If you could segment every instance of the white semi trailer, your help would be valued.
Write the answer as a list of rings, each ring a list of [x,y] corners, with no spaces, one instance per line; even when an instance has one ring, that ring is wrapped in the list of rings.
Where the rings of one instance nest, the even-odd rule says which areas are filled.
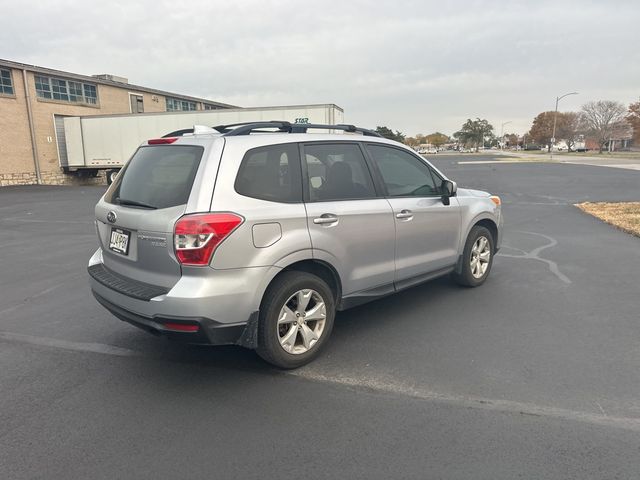
[[[101,170],[108,170],[107,178],[110,183],[120,169],[142,142],[151,138],[156,138],[177,130],[191,128],[195,125],[212,126],[254,121],[284,120],[294,123],[337,124],[344,123],[344,110],[333,104],[284,106],[256,108],[228,109],[197,111],[85,116],[54,116],[56,136],[60,166],[68,173],[74,173],[81,176],[95,176]]]

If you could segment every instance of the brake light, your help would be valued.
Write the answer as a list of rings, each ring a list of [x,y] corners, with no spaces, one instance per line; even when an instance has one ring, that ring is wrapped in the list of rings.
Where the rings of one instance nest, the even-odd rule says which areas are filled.
[[[167,137],[165,138],[161,138],[147,140],[149,145],[168,144],[171,144],[178,140],[179,137]]]
[[[210,214],[195,214],[182,216],[176,223],[174,231],[174,242],[176,257],[182,265],[201,266],[208,265],[217,246],[243,222],[244,218],[232,213],[214,213]]]

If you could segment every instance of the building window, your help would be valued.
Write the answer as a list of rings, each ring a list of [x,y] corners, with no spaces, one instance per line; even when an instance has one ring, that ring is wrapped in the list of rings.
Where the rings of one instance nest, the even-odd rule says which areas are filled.
[[[35,83],[37,96],[41,98],[58,100],[73,103],[81,103],[95,105],[97,104],[97,90],[95,85],[78,82],[74,81],[35,75]]]
[[[0,69],[0,94],[13,95],[14,91],[12,82],[11,71],[7,69]]]
[[[142,95],[140,95],[129,93],[130,101],[130,107],[131,113],[137,114],[140,113],[144,113],[144,100]]]
[[[176,98],[166,97],[166,111],[193,111],[197,110],[195,102],[177,99]]]
[[[203,103],[204,109],[205,110],[216,110],[221,108],[219,107],[211,104]]]

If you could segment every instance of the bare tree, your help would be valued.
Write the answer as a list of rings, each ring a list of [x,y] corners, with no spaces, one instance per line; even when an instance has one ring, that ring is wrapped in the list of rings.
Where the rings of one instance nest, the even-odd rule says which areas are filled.
[[[598,142],[599,146],[599,152],[602,153],[605,144],[613,138],[616,133],[620,131],[621,125],[625,123],[625,115],[628,113],[626,108],[621,102],[600,100],[595,102],[589,102],[582,106],[582,112],[585,123],[591,135],[593,135]]]
[[[567,146],[568,151],[571,152],[575,144],[577,137],[586,129],[584,119],[582,114],[577,112],[564,112],[559,119],[558,130],[558,136],[564,140]]]

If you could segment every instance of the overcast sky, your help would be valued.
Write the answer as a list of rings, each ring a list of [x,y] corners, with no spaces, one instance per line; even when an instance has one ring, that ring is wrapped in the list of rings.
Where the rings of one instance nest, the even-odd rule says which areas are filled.
[[[153,0],[63,1],[0,0],[0,58],[85,74],[110,73],[129,78],[130,82],[247,107],[315,103],[335,103],[345,109],[345,121],[368,127],[385,125],[411,135],[436,131],[453,134],[468,117],[487,118],[499,132],[501,123],[511,121],[505,131],[526,132],[537,112],[554,109],[555,96],[576,90],[580,94],[562,99],[559,110],[575,110],[588,100],[609,99],[629,103],[640,98],[640,0],[578,1],[328,1],[197,1],[182,2]]]

